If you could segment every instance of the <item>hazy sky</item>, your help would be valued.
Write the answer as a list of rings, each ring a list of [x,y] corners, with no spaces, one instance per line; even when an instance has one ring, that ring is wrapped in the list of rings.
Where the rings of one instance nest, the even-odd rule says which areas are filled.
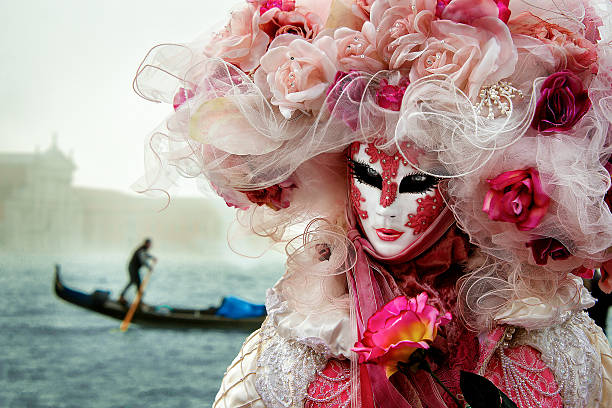
[[[132,91],[131,83],[139,63],[151,47],[161,42],[188,42],[209,29],[211,25],[224,23],[230,8],[241,1],[187,0],[107,0],[103,1],[81,0],[30,0],[18,1],[0,0],[0,13],[3,17],[0,34],[0,152],[32,152],[37,145],[44,150],[51,144],[51,135],[56,131],[60,149],[72,153],[77,166],[75,184],[128,191],[130,184],[142,175],[144,137],[173,109],[169,105],[155,104],[140,98]]]

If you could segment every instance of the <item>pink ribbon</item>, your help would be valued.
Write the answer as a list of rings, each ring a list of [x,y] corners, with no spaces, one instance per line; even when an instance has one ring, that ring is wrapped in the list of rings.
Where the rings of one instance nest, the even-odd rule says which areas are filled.
[[[349,225],[355,226],[348,232],[348,237],[354,244],[356,251],[356,264],[347,274],[348,281],[352,289],[354,307],[359,339],[366,329],[368,319],[388,301],[393,298],[394,294],[382,274],[371,267],[366,253],[375,259],[388,263],[396,263],[405,262],[416,257],[429,248],[443,236],[454,222],[452,212],[446,207],[441,214],[417,240],[399,254],[393,257],[383,257],[377,254],[369,242],[364,238],[356,227],[357,221],[351,211],[347,213]],[[367,381],[370,383],[361,385],[362,390],[361,400],[363,408],[412,408],[412,406],[388,379],[383,368],[376,365],[366,364],[367,375],[364,375],[364,365],[360,366],[361,382]],[[422,402],[431,408],[445,408],[446,406],[432,379],[428,376],[419,375],[418,378],[408,380],[417,391]]]

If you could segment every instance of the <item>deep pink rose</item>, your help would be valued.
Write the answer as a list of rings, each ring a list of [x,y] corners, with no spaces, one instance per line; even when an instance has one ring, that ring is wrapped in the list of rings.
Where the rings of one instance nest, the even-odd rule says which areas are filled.
[[[483,211],[487,213],[491,220],[514,223],[520,231],[528,231],[538,226],[548,210],[550,199],[543,190],[537,169],[529,168],[524,170],[517,170],[505,172],[492,179],[486,180],[491,187],[484,197]]]
[[[260,14],[263,14],[269,10],[273,8],[277,8],[283,11],[291,11],[295,10],[295,0],[252,0],[249,2],[260,5]]]
[[[379,88],[376,93],[376,101],[380,107],[394,111],[400,111],[402,100],[409,83],[408,78],[401,78],[397,85],[390,85],[386,79],[383,79],[380,84]]]
[[[326,93],[326,103],[329,110],[335,116],[343,120],[353,131],[357,130],[359,123],[359,110],[363,95],[366,88],[366,81],[362,79],[358,73],[354,72],[349,73],[338,70],[333,82],[328,89]]]
[[[439,0],[436,9],[436,15],[443,19],[451,20],[459,23],[470,24],[475,20],[482,17],[497,17],[505,23],[507,23],[511,13],[508,7],[509,0]]]
[[[366,329],[360,341],[356,342],[353,350],[359,355],[359,363],[372,363],[381,365],[385,368],[388,378],[398,370],[397,363],[401,361],[406,362],[411,354],[418,349],[428,349],[437,334],[438,327],[449,322],[453,316],[449,313],[440,316],[440,311],[431,306],[427,305],[428,295],[424,292],[414,298],[408,299],[404,296],[398,296],[379,310],[369,318]]]
[[[249,201],[259,206],[266,205],[277,211],[284,208],[288,208],[290,205],[292,190],[298,187],[294,183],[291,179],[264,189],[248,191],[242,191],[247,197]]]
[[[565,70],[551,75],[543,82],[536,108],[533,121],[531,125],[533,128],[541,132],[553,132],[566,131],[572,128],[587,112],[591,106],[591,102],[589,98],[587,90],[584,89],[582,82],[576,75],[569,71]]]
[[[527,247],[531,248],[534,259],[537,265],[546,265],[549,257],[553,260],[563,260],[568,258],[572,255],[567,248],[557,240],[549,237],[550,238],[543,238],[529,241],[526,245]]]

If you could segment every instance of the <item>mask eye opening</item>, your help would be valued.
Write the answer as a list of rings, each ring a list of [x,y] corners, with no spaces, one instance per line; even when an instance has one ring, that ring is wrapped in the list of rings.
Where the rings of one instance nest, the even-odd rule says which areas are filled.
[[[439,178],[422,173],[415,173],[409,174],[403,177],[400,183],[399,189],[399,193],[404,193],[421,194],[425,193],[429,191],[433,191],[437,186],[440,180]]]
[[[349,173],[355,180],[359,182],[376,188],[382,190],[382,186],[383,182],[382,176],[373,168],[367,164],[360,161],[355,160],[349,157],[348,159],[349,169]]]

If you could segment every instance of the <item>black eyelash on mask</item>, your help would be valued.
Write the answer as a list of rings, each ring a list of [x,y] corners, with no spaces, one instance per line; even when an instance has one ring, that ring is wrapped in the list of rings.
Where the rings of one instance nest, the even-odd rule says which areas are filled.
[[[438,184],[440,180],[439,178],[422,173],[415,173],[404,176],[400,184],[399,189],[399,193],[425,193],[434,189]]]
[[[356,180],[360,182],[382,190],[382,182],[383,184],[382,176],[374,169],[368,165],[364,163],[348,158],[349,168],[350,173]]]

